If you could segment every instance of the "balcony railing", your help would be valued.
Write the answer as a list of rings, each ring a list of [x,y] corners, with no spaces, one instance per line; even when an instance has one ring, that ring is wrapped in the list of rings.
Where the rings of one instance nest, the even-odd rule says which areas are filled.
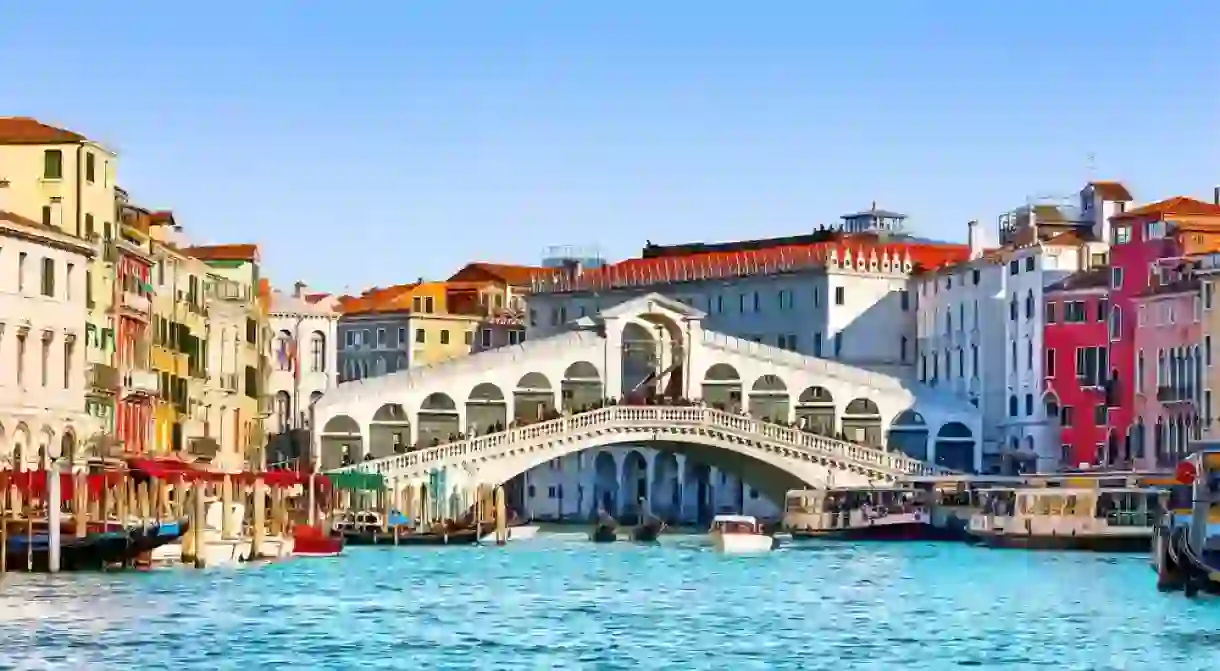
[[[215,281],[210,286],[209,293],[213,299],[232,302],[248,302],[250,298],[250,288],[237,282],[227,281]]]
[[[159,377],[154,371],[143,369],[133,369],[126,372],[123,377],[123,390],[125,396],[156,396],[159,392]]]
[[[1158,386],[1157,391],[1157,400],[1164,404],[1181,403],[1190,402],[1194,399],[1190,391],[1183,387],[1167,386]]]

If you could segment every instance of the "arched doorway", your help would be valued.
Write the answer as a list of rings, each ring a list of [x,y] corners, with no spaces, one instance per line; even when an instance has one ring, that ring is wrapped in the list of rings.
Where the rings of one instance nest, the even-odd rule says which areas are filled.
[[[622,395],[634,398],[647,398],[657,394],[660,360],[661,342],[664,337],[663,327],[657,326],[654,333],[644,326],[636,322],[629,322],[624,325],[622,333]]]
[[[407,451],[407,446],[411,443],[410,420],[403,406],[397,403],[388,403],[381,406],[375,413],[370,425],[370,443],[369,452],[375,459]]]
[[[622,467],[622,496],[620,516],[625,524],[635,524],[648,507],[649,490],[647,460],[638,450],[630,450],[625,456]]]
[[[924,418],[921,414],[913,410],[906,410],[901,413],[892,421],[888,432],[887,449],[903,453],[913,458],[926,461],[928,457],[928,447],[929,431]]]
[[[363,458],[362,439],[359,424],[352,418],[345,415],[338,415],[327,420],[319,437],[321,469],[325,471],[333,469],[356,462]]]
[[[787,425],[791,414],[789,393],[786,385],[781,378],[773,374],[766,374],[761,376],[753,383],[749,398],[749,414],[755,418],[777,424]]]
[[[844,435],[848,441],[870,446],[880,447],[882,438],[881,426],[882,422],[879,407],[871,399],[863,398],[856,398],[849,402],[845,409],[842,421]]]
[[[448,394],[441,392],[434,392],[425,398],[421,404],[417,417],[418,433],[417,445],[423,447],[431,446],[453,442],[462,431],[459,413],[455,402]]]
[[[77,451],[76,439],[71,430],[65,429],[60,439],[60,459],[69,464],[75,464],[79,462]]]
[[[959,471],[970,472],[974,470],[974,458],[976,442],[969,427],[960,422],[950,422],[942,425],[937,434],[935,447],[936,463],[941,466]]]
[[[592,364],[586,361],[579,361],[568,366],[561,381],[562,408],[566,411],[578,412],[595,407],[601,403],[604,397],[603,385],[597,368]]]
[[[649,509],[652,514],[674,523],[680,516],[680,497],[678,463],[676,455],[670,452],[657,452],[654,456],[653,478],[650,490]]]
[[[523,376],[518,382],[513,394],[515,420],[523,424],[531,424],[545,419],[554,414],[555,402],[553,387],[546,376],[537,372],[530,372]]]
[[[507,426],[507,403],[503,391],[495,384],[488,382],[477,384],[471,391],[466,404],[466,415],[467,433],[473,435],[484,435],[496,431],[504,430]]]
[[[700,525],[705,525],[710,523],[715,513],[715,488],[712,482],[710,466],[687,458],[685,467],[683,493],[683,521],[688,521],[689,515],[693,515],[693,521]]]
[[[837,434],[836,423],[836,413],[833,396],[826,388],[818,386],[811,386],[802,391],[798,398],[795,413],[798,425],[804,430],[824,436],[833,436]]]
[[[617,510],[619,498],[619,485],[618,470],[615,458],[611,453],[604,451],[599,451],[594,460],[594,493],[590,514],[590,518],[595,518],[601,512],[613,515]]]
[[[742,383],[739,373],[733,366],[723,363],[718,363],[711,366],[705,374],[702,386],[703,401],[710,406],[724,411],[736,413],[741,410],[742,394]]]

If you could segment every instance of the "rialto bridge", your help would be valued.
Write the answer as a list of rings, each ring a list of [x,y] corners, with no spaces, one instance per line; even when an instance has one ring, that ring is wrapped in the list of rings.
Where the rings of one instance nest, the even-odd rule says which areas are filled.
[[[973,470],[979,463],[980,418],[975,407],[913,382],[702,329],[703,312],[653,293],[576,321],[562,333],[425,367],[343,384],[323,396],[313,407],[314,453],[322,470],[378,472],[396,487],[436,485],[442,472],[445,492],[462,496],[479,484],[499,485],[532,468],[574,453],[617,445],[644,445],[668,452],[686,464],[699,463],[737,475],[777,502],[788,488],[824,485],[862,485],[951,470]]]

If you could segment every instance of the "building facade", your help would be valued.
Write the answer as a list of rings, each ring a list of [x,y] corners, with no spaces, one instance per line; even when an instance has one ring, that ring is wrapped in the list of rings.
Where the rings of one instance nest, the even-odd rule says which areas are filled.
[[[263,423],[269,438],[269,461],[286,462],[308,453],[311,408],[322,395],[338,384],[338,315],[334,298],[325,294],[310,294],[303,283],[297,283],[291,292],[271,291],[269,325],[272,334],[271,369],[268,379],[268,392],[273,398],[272,412]]]
[[[41,467],[43,457],[57,455],[75,459],[90,442],[94,441],[101,426],[84,412],[86,390],[84,336],[87,309],[85,303],[85,270],[94,250],[85,241],[11,212],[0,210],[0,443],[0,468],[29,469]]]

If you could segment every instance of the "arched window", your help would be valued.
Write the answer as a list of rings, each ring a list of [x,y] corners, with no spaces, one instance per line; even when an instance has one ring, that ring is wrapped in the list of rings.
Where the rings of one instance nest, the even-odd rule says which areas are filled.
[[[276,394],[274,410],[279,424],[279,430],[282,434],[292,428],[291,415],[291,399],[287,391],[281,391]]]
[[[277,333],[274,344],[274,350],[276,365],[276,369],[280,371],[292,371],[293,348],[292,343],[292,334],[286,330],[282,330]]]
[[[1111,340],[1116,340],[1120,338],[1121,330],[1121,307],[1116,305],[1111,307],[1111,311],[1109,323],[1109,336]]]
[[[1009,417],[1016,417],[1018,414],[1018,399],[1016,395],[1010,396],[1008,405],[1009,407]]]
[[[1027,293],[1025,301],[1025,319],[1032,319],[1034,315],[1034,297],[1031,289]]]
[[[326,372],[326,358],[325,354],[326,336],[320,332],[316,331],[311,334],[310,347],[311,364],[309,369],[313,372]]]

